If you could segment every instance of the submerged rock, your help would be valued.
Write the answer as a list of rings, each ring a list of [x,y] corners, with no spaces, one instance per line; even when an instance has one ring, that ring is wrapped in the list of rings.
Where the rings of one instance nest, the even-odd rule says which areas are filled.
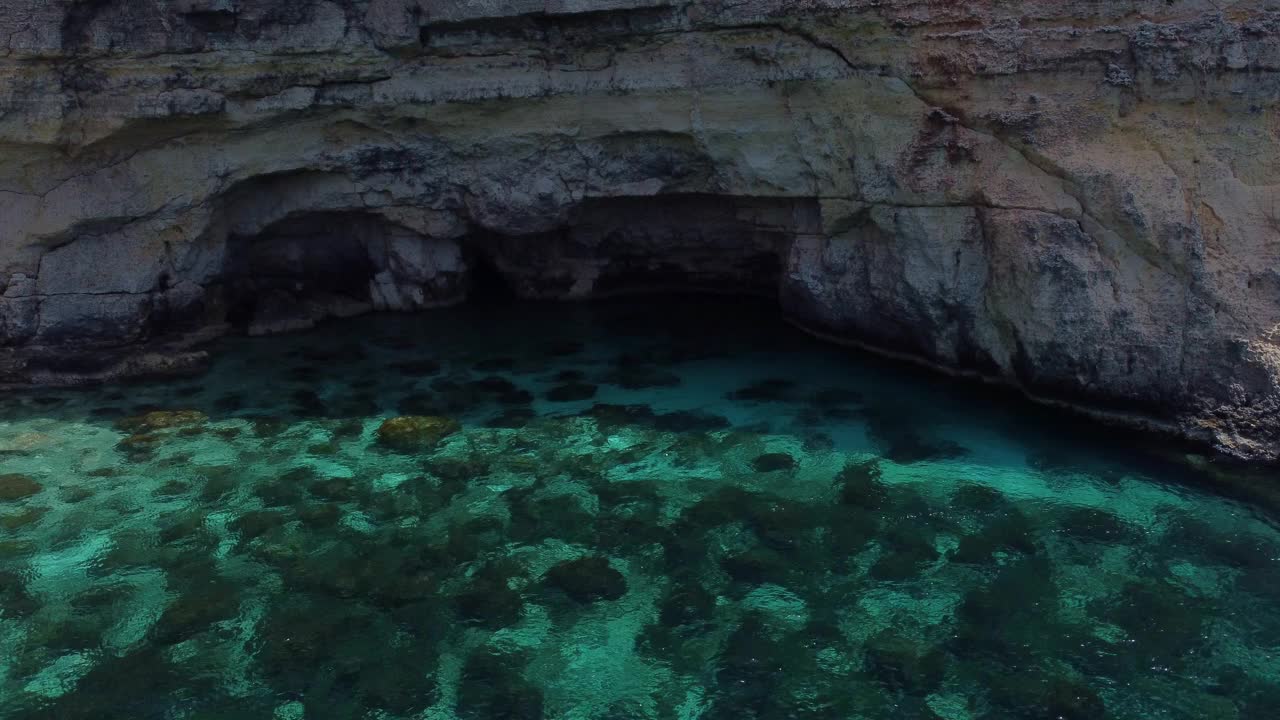
[[[1053,578],[1053,565],[1042,554],[1014,559],[1001,567],[994,578],[987,585],[972,588],[966,593],[955,614],[957,621],[953,634],[947,641],[948,648],[967,664],[994,660],[1000,673],[1012,668],[1035,665],[1041,658],[1071,656],[1089,662],[1114,656],[1114,649],[1102,646],[1088,628],[1067,624],[1059,616],[1059,590]]]
[[[461,425],[453,419],[436,416],[402,416],[385,420],[379,427],[376,434],[378,443],[388,448],[401,452],[413,452],[433,449],[440,440],[461,430]]]
[[[564,562],[552,567],[547,573],[546,578],[550,584],[560,589],[577,602],[585,604],[602,600],[618,600],[627,593],[627,585],[624,576],[610,565],[608,559],[601,557],[584,557],[576,560]]]
[[[237,612],[240,600],[238,589],[234,583],[220,579],[213,579],[200,585],[181,589],[179,597],[167,607],[153,629],[153,633],[160,642],[171,644],[189,639],[192,634],[208,629],[212,623],[233,617]]]
[[[391,617],[359,603],[321,596],[288,597],[272,604],[256,629],[256,667],[277,695],[301,697],[306,705],[306,717],[334,718],[359,716],[375,708],[406,715],[422,710],[434,697],[435,685],[428,679],[435,665],[435,637],[395,623]]]
[[[967,455],[969,451],[959,444],[949,440],[928,437],[919,430],[909,417],[893,411],[877,409],[865,413],[869,436],[880,447],[884,457],[896,463],[905,464],[952,459]]]
[[[444,550],[448,557],[458,563],[470,562],[501,546],[507,540],[502,520],[493,516],[479,516],[460,521],[456,521],[450,525]],[[486,573],[492,575],[501,569],[506,574],[502,577],[513,577],[518,574],[514,566],[506,563],[496,563],[486,567]]]
[[[999,491],[985,485],[973,484],[966,484],[955,491],[951,498],[952,505],[964,510],[979,513],[988,513],[996,511],[1009,505],[1010,501]]]
[[[204,479],[204,484],[200,491],[200,499],[206,502],[211,502],[220,500],[230,493],[234,492],[240,482],[239,469],[230,465],[221,465],[219,466],[208,466],[200,468],[198,476]]]
[[[824,529],[823,542],[828,548],[837,566],[848,569],[854,556],[861,552],[879,533],[880,519],[875,512],[859,508],[844,507],[838,510],[829,520],[829,526]]]
[[[28,593],[26,580],[21,573],[15,572],[0,568],[0,607],[5,613],[6,617],[26,617],[35,612],[42,605]]]
[[[39,493],[44,488],[39,482],[27,475],[15,473],[0,474],[0,501],[9,502],[21,500]]]
[[[257,417],[248,418],[253,432],[256,437],[263,438],[269,438],[276,437],[290,428],[290,423],[283,418],[267,416],[259,416]]]
[[[834,517],[823,506],[767,494],[759,494],[754,496],[746,514],[742,519],[755,534],[761,543],[776,550],[787,552],[796,550],[810,537],[812,531],[829,522],[842,523],[846,518]]]
[[[738,628],[727,638],[715,660],[714,671],[715,693],[712,705],[702,716],[713,720],[729,720],[733,718],[783,718],[795,716],[791,709],[798,705],[798,700],[789,693],[788,678],[798,675],[808,675],[813,672],[813,653],[798,634],[792,634],[780,637],[771,631],[764,617],[757,613],[748,613]]]
[[[650,406],[641,404],[622,405],[603,403],[597,403],[581,413],[584,417],[594,418],[601,433],[611,433],[628,426],[652,422],[655,414]]]
[[[1179,666],[1189,660],[1206,640],[1205,629],[1212,616],[1213,602],[1196,596],[1169,581],[1153,579],[1144,579],[1128,583],[1111,602],[1100,600],[1091,603],[1088,610],[1101,620],[1113,623],[1124,630],[1131,642],[1126,648],[1137,655],[1138,662],[1157,662],[1163,665]]]
[[[271,560],[280,566],[288,590],[292,593],[330,596],[379,608],[396,609],[418,603],[433,601],[440,582],[434,572],[438,555],[425,548],[414,548],[422,539],[412,534],[392,531],[372,535],[349,535],[342,540],[325,545],[322,549],[297,552],[290,556],[287,545]],[[271,537],[289,542],[290,538],[274,532]],[[302,543],[307,538],[294,536]]]
[[[65,693],[46,700],[42,706],[42,711],[61,720],[93,720],[101,716],[104,708],[110,708],[127,717],[146,717],[164,713],[166,709],[178,704],[189,704],[192,697],[207,698],[216,692],[213,678],[193,676],[178,667],[166,657],[162,646],[148,643],[138,645],[119,655],[108,655],[88,667],[88,671]]]
[[[1057,720],[1105,720],[1108,716],[1106,706],[1098,693],[1083,682],[1067,677],[1036,670],[1022,670],[1017,672],[993,674],[989,680],[990,695],[997,705],[1025,717],[1053,718]]]
[[[451,599],[460,617],[467,621],[491,628],[503,628],[518,622],[524,614],[524,600],[520,592],[510,587],[511,580],[519,574],[514,568],[502,563],[494,563],[485,566],[474,575],[466,586]]]
[[[927,566],[938,559],[939,554],[931,542],[922,542],[907,547],[897,548],[883,553],[870,569],[870,576],[875,579],[885,581],[904,581],[920,576]]]
[[[486,455],[480,454],[463,459],[455,458],[433,458],[423,463],[423,469],[438,478],[444,483],[454,485],[459,483],[464,484],[475,481],[484,477],[490,473],[492,464]]]
[[[245,513],[230,523],[228,528],[239,535],[241,542],[248,542],[275,528],[282,526],[289,520],[288,516],[284,512],[272,510],[256,510]]]
[[[254,495],[262,500],[265,505],[269,507],[292,505],[302,498],[304,486],[315,478],[315,472],[312,468],[304,466],[290,469],[277,478],[264,481],[254,489]]]
[[[338,523],[342,516],[342,509],[333,503],[313,503],[309,502],[300,504],[296,509],[296,514],[299,520],[306,526],[312,529],[318,530],[332,527]]]
[[[685,510],[681,519],[682,525],[695,532],[703,532],[714,527],[746,519],[751,516],[753,507],[761,500],[761,495],[733,485],[722,485]]]
[[[49,512],[49,508],[39,507],[24,507],[18,513],[0,515],[0,528],[8,530],[17,530],[25,528],[38,522]]]
[[[326,500],[337,501],[344,501],[352,499],[361,489],[353,478],[342,477],[332,477],[310,483],[307,489],[312,495]]]
[[[0,541],[0,563],[23,559],[30,555],[35,550],[35,546],[30,540],[18,540],[6,539]],[[0,597],[0,607],[3,607],[3,599]]]
[[[1039,549],[1037,538],[1039,528],[1024,514],[1015,509],[1011,509],[984,525],[980,532],[962,537],[958,546],[950,553],[949,558],[952,562],[974,564],[985,564],[993,561],[995,552],[1014,552],[1026,554],[1035,554]]]
[[[659,606],[659,620],[665,626],[673,628],[684,625],[695,625],[707,622],[712,619],[716,604],[716,597],[696,578],[686,578],[684,582],[674,584]]]
[[[910,639],[892,630],[886,630],[868,640],[865,649],[866,664],[869,672],[888,688],[893,691],[923,696],[937,689],[945,676],[947,656],[941,648]]]
[[[457,713],[460,720],[541,720],[543,716],[543,694],[541,689],[522,676],[523,660],[518,656],[501,654],[484,646],[470,656],[463,667],[459,683]]]
[[[721,561],[721,567],[734,581],[751,585],[759,585],[767,583],[786,586],[791,573],[793,564],[779,552],[768,547],[755,547],[742,552],[724,557]]]
[[[1060,519],[1060,528],[1064,534],[1076,540],[1089,542],[1118,543],[1129,537],[1134,531],[1133,527],[1114,514],[1097,508],[1075,508]]]
[[[137,433],[125,437],[118,442],[115,447],[131,461],[145,460],[151,457],[156,449],[164,442],[164,438],[156,433]]]
[[[515,540],[531,544],[553,539],[564,542],[587,545],[592,544],[595,538],[595,516],[584,509],[580,500],[573,496],[530,497],[527,491],[513,490],[503,494],[511,509],[511,521],[507,533]]]
[[[154,490],[153,494],[159,497],[163,497],[170,498],[186,494],[191,490],[191,485],[185,481],[179,480],[170,480]]]
[[[840,504],[876,510],[885,507],[889,501],[888,490],[881,481],[882,473],[879,462],[875,459],[848,463],[837,476],[835,482]]]
[[[776,453],[767,453],[756,457],[752,462],[752,467],[758,472],[764,473],[789,470],[794,469],[797,465],[796,461],[790,454],[778,452]]]
[[[196,425],[207,421],[207,415],[198,410],[187,409],[183,410],[158,410],[145,413],[141,415],[118,419],[115,424],[117,429],[133,434],[152,432],[160,430]]]
[[[1224,532],[1204,520],[1181,513],[1172,516],[1160,542],[1161,546],[1179,554],[1187,554],[1203,558],[1208,562],[1240,570],[1255,571],[1271,571],[1280,570],[1280,545],[1253,532]]]

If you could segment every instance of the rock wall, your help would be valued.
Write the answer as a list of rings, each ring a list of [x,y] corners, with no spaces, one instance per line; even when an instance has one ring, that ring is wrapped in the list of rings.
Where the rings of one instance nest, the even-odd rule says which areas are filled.
[[[1236,456],[1275,460],[1280,446],[1280,0],[973,0],[711,0],[0,0],[0,373],[7,382],[76,382],[198,363],[188,346],[235,323],[259,332],[301,327],[332,314],[433,307],[462,299],[477,268],[503,275],[514,293],[531,297],[581,297],[654,288],[687,287],[776,294],[788,315],[815,332],[1019,387],[1036,396],[1209,440]]]

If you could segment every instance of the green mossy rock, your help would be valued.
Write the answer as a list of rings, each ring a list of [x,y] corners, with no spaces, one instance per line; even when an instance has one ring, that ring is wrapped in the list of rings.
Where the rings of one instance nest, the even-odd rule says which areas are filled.
[[[461,430],[461,425],[453,419],[437,416],[402,416],[385,420],[377,430],[377,440],[380,445],[399,452],[414,452],[433,448],[440,440]]]

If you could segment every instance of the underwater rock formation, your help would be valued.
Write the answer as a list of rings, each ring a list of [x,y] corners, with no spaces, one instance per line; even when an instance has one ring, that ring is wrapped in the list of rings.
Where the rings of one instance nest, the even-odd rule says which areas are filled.
[[[548,581],[575,601],[581,603],[588,603],[604,600],[616,600],[622,597],[627,591],[625,578],[620,572],[610,566],[607,558],[597,557],[585,557],[559,564],[549,570],[547,574]]]
[[[384,420],[377,430],[377,437],[380,444],[395,450],[409,452],[433,447],[442,439],[460,430],[462,426],[456,421],[448,418],[428,416],[402,416]]]
[[[0,0],[0,382],[68,383],[196,368],[206,359],[194,345],[235,325],[255,334],[307,327],[324,318],[376,310],[413,310],[460,302],[472,288],[497,286],[519,298],[583,298],[646,290],[699,289],[773,296],[793,320],[821,334],[1017,387],[1030,394],[1207,441],[1236,456],[1273,460],[1280,454],[1280,124],[1280,6],[1273,0],[1137,0],[936,3],[923,0],[706,1],[186,0]]]
[[[42,489],[41,485],[33,479],[25,475],[13,473],[0,475],[0,501],[10,502],[26,498],[39,493]]]

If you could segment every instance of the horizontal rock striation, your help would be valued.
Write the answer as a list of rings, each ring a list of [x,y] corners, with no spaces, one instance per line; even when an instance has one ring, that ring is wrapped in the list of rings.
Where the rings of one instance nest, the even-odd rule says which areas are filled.
[[[197,365],[193,344],[232,325],[267,333],[373,309],[410,310],[456,303],[487,276],[523,298],[573,298],[670,287],[776,295],[790,318],[817,333],[1019,387],[1031,395],[1209,441],[1236,457],[1276,460],[1280,446],[1280,0],[935,1],[931,0],[476,0],[0,0],[0,374],[5,382],[76,382]]]

